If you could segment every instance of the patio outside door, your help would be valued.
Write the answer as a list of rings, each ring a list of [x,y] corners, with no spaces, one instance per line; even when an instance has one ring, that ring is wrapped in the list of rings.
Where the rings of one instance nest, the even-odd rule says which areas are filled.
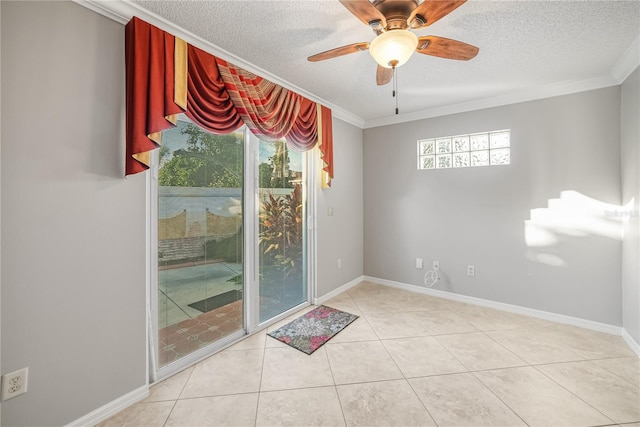
[[[202,348],[244,329],[243,234],[244,150],[245,136],[243,131],[222,135],[214,135],[185,120],[180,120],[176,128],[163,132],[163,144],[159,154],[158,183],[157,295],[158,303],[157,330],[157,360],[159,368],[172,363]]]
[[[307,301],[307,274],[306,203],[304,155],[289,149],[285,141],[266,142],[259,140],[258,170],[259,176],[258,259],[259,305],[259,322],[263,323],[276,316]]]
[[[158,269],[152,269],[152,281],[158,284],[151,289],[157,315],[153,320],[152,369],[170,374],[252,331],[287,311],[307,301],[307,260],[305,168],[306,155],[289,150],[284,141],[264,142],[242,129],[228,135],[213,135],[183,118],[176,128],[163,132],[163,144],[157,159],[158,168],[152,191],[156,202],[157,234],[152,262]]]

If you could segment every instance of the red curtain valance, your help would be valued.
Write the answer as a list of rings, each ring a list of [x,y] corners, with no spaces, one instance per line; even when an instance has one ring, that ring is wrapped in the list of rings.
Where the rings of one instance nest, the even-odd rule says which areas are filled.
[[[231,100],[220,75],[214,57],[199,49],[188,45],[188,70],[187,103],[186,115],[198,125],[214,133],[230,133],[242,126],[243,122]]]
[[[199,126],[218,134],[231,132],[246,124],[249,130],[258,136],[269,140],[286,139],[289,146],[298,151],[306,151],[319,144],[328,184],[333,176],[332,126],[330,109],[201,50],[135,17],[127,25],[125,30],[127,95],[126,128],[126,176],[149,169],[149,152],[158,147],[161,141],[161,131],[175,125],[177,114],[184,113]]]

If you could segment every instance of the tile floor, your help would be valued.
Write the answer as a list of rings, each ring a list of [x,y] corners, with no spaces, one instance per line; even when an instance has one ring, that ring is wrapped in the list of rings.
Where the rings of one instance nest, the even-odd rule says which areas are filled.
[[[269,337],[262,331],[151,388],[150,397],[106,421],[100,426],[356,426],[612,426],[640,427],[640,361],[620,337],[363,282],[325,304],[362,316],[312,355],[308,356]],[[295,318],[298,314],[269,328],[274,329]]]

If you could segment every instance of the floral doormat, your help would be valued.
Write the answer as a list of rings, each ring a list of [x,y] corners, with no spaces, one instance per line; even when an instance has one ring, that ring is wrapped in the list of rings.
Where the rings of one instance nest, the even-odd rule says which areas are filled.
[[[326,306],[322,305],[296,319],[274,331],[267,334],[280,341],[309,355],[322,346],[334,336],[359,317],[349,313]]]

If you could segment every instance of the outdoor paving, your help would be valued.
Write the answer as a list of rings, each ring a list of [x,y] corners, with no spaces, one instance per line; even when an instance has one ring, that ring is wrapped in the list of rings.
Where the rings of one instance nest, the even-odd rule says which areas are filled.
[[[243,301],[240,300],[208,312],[202,313],[196,317],[185,320],[173,325],[159,329],[159,350],[158,357],[159,365],[163,366],[243,328]]]
[[[159,366],[164,366],[243,328],[243,299],[204,313],[188,305],[231,290],[242,290],[242,285],[227,281],[242,271],[242,264],[212,263],[177,267],[159,271],[158,357]],[[286,292],[277,292],[278,298],[270,298],[264,295],[260,296],[260,319],[265,320],[277,315],[303,302],[305,298],[303,291],[290,293]]]
[[[158,327],[162,328],[177,324],[185,320],[195,318],[203,313],[193,308],[188,305],[231,290],[241,290],[243,286],[227,281],[242,272],[242,265],[221,262],[168,269],[159,271],[159,295],[158,299],[159,305]]]

